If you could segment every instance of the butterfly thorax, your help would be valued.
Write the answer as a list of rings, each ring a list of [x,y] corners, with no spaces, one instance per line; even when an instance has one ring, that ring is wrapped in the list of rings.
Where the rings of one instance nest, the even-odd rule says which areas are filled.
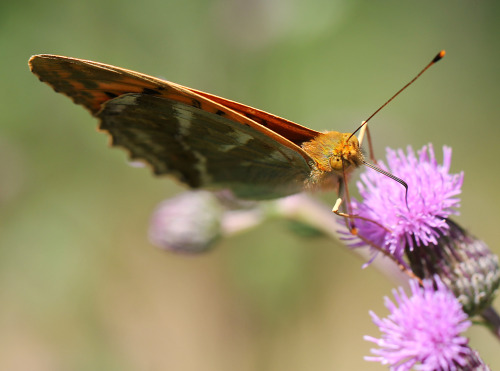
[[[317,186],[324,182],[328,182],[328,179],[337,178],[346,175],[362,164],[364,158],[359,147],[359,143],[357,137],[348,133],[342,133],[333,131],[322,133],[313,139],[302,144],[302,147],[315,162],[311,176],[310,182]]]

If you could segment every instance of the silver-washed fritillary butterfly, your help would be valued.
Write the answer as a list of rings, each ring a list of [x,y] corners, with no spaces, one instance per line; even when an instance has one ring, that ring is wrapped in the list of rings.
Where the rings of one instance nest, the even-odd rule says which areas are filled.
[[[75,103],[83,105],[100,120],[99,129],[111,135],[111,145],[123,147],[129,151],[131,159],[140,159],[151,165],[155,174],[171,174],[192,188],[231,189],[237,197],[253,199],[267,199],[285,196],[309,189],[328,189],[342,186],[351,171],[365,162],[358,140],[354,134],[334,131],[319,132],[251,107],[174,83],[126,69],[86,60],[54,55],[34,55],[29,62],[32,72],[59,92],[69,96]],[[434,59],[412,82],[424,71],[444,55],[443,50]]]

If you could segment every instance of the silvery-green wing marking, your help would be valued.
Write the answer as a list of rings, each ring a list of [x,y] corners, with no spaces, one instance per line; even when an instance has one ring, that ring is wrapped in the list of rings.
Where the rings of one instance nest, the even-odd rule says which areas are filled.
[[[310,176],[311,169],[301,154],[293,150],[249,126],[174,100],[147,94],[125,94],[104,103],[102,108],[96,115],[101,121],[100,128],[110,134],[113,145],[123,147],[130,151],[131,158],[144,160],[152,166],[156,174],[170,174],[194,188],[231,189],[237,197],[255,199],[267,199],[285,196],[302,191],[306,180]]]

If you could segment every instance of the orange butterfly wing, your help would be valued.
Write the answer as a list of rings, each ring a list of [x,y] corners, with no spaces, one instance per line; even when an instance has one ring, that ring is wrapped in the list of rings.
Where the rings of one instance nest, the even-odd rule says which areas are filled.
[[[50,55],[37,55],[30,59],[30,68],[43,81],[49,84],[56,90],[72,98],[75,103],[83,105],[102,121],[100,127],[111,135],[113,144],[127,148],[131,153],[132,158],[144,159],[152,165],[157,174],[173,174],[192,187],[232,188],[240,197],[255,198],[273,198],[301,191],[314,162],[300,146],[302,142],[310,140],[319,133],[273,115],[232,101],[133,71],[86,60]],[[214,128],[229,134],[213,143]],[[196,135],[213,135],[202,142],[196,139]],[[208,126],[212,130],[211,134],[206,132]],[[187,128],[194,133],[186,133]],[[166,117],[163,121],[158,117]]]
[[[103,103],[109,100],[126,93],[141,93],[157,95],[197,107],[205,111],[217,114],[223,111],[226,117],[250,126],[260,131],[301,154],[307,160],[311,159],[301,148],[297,148],[303,142],[311,140],[320,133],[290,121],[257,109],[226,99],[141,73],[101,63],[75,58],[53,55],[36,55],[30,58],[29,64],[32,71],[39,77],[40,81],[45,82],[53,87],[55,91],[67,95],[77,104],[83,105],[94,115],[100,110]]]

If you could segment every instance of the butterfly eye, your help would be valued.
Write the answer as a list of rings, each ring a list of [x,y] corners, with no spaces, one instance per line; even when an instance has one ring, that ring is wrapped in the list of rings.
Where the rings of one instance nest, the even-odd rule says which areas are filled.
[[[340,156],[336,155],[332,155],[329,160],[332,169],[335,170],[341,171],[342,169],[342,161]]]

